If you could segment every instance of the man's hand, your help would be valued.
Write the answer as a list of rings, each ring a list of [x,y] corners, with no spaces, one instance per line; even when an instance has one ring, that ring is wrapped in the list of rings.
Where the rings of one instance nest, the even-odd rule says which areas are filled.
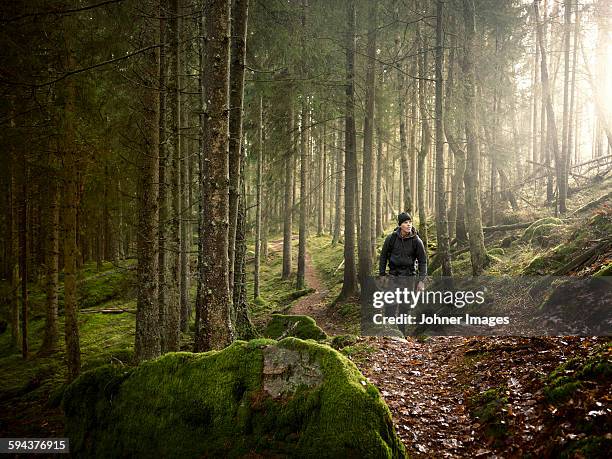
[[[417,291],[423,291],[425,290],[425,286],[423,281],[418,281],[417,286]]]

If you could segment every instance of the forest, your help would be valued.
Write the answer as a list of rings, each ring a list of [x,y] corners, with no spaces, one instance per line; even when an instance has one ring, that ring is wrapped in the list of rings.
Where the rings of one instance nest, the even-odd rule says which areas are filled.
[[[612,109],[612,0],[16,0],[0,3],[0,453],[31,454],[33,445],[5,439],[67,439],[74,457],[531,457],[604,458],[612,448]],[[490,309],[454,304],[464,316],[485,326],[438,325],[372,327],[372,294],[401,284],[423,294],[442,289],[481,289]]]

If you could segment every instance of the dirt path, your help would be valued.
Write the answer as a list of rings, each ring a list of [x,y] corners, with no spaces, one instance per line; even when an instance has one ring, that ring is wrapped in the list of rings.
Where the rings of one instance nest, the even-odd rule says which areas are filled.
[[[312,293],[302,297],[295,302],[293,306],[289,309],[288,314],[301,315],[307,315],[313,318],[319,327],[323,329],[328,335],[338,335],[348,333],[347,329],[339,320],[335,319],[332,312],[328,307],[329,300],[328,298],[329,292],[323,284],[318,273],[314,267],[310,254],[306,253],[305,262],[305,282],[307,287],[316,290]],[[282,252],[283,240],[276,240],[269,243],[269,249],[273,251]],[[292,237],[297,240],[297,235]]]
[[[392,413],[396,430],[412,457],[474,457],[480,454],[487,454],[485,449],[474,447],[474,422],[467,413],[464,393],[458,380],[458,370],[463,354],[460,350],[465,340],[460,337],[439,337],[430,339],[423,343],[412,339],[407,340],[388,338],[362,338],[377,349],[357,364],[364,375],[379,388]]]

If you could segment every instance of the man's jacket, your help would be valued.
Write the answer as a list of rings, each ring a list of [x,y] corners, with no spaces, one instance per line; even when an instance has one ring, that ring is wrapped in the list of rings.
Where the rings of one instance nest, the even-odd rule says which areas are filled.
[[[418,274],[421,279],[425,278],[427,274],[427,258],[424,246],[415,229],[412,228],[411,233],[406,237],[402,239],[400,227],[397,227],[385,240],[381,252],[379,266],[379,275],[384,276],[386,273],[387,262],[389,265],[389,273],[393,275],[398,275],[407,276],[416,275],[415,261],[418,261]]]

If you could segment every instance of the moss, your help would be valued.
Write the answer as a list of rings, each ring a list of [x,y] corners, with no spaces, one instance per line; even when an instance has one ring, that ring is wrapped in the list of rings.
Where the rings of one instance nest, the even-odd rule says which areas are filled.
[[[609,453],[612,449],[612,439],[606,436],[593,436],[567,443],[564,449],[557,455],[562,459],[566,459],[580,457],[580,458],[603,459],[609,458]]]
[[[504,409],[508,403],[508,399],[505,393],[507,388],[502,386],[487,390],[470,398],[469,403],[470,412],[479,422],[484,428],[485,435],[498,444],[509,435],[507,421]]]
[[[355,335],[349,334],[347,335],[342,335],[334,336],[331,342],[331,346],[335,349],[339,350],[348,346],[356,344],[359,338]]]
[[[487,252],[491,256],[501,256],[505,255],[505,252],[503,248],[499,247],[500,248],[493,248]]]
[[[548,232],[553,226],[557,226],[562,225],[563,222],[558,218],[554,217],[545,217],[534,222],[526,229],[521,238],[525,242],[531,242],[535,238],[542,235],[543,232]],[[540,229],[541,226],[545,226],[544,228]]]
[[[591,356],[587,358],[575,358],[571,359],[559,366],[549,374],[545,380],[544,394],[551,403],[558,405],[570,399],[575,393],[578,390],[584,386],[585,382],[592,381],[603,383],[612,379],[612,364],[605,346],[603,346]]]
[[[607,265],[603,265],[594,275],[596,277],[608,276],[612,276],[612,263],[608,263]]]
[[[107,366],[82,375],[67,389],[63,404],[68,421],[66,435],[70,437],[74,454],[89,457],[137,456],[144,457],[301,457],[405,457],[405,450],[394,431],[390,413],[375,387],[369,384],[350,361],[329,347],[293,338],[288,338],[277,343],[270,340],[238,341],[222,351],[213,351],[201,354],[179,353],[168,354],[156,360],[144,363],[134,370],[126,371]],[[294,391],[275,398],[265,390],[267,378],[280,376],[267,370],[266,352],[277,352],[296,355],[320,369],[321,382],[310,386],[301,383]]]
[[[315,320],[308,316],[298,315],[292,315],[272,314],[271,319],[263,333],[263,335],[269,338],[276,339],[287,336],[297,337],[303,339],[307,339],[322,340],[328,338],[323,330],[317,326]]]

